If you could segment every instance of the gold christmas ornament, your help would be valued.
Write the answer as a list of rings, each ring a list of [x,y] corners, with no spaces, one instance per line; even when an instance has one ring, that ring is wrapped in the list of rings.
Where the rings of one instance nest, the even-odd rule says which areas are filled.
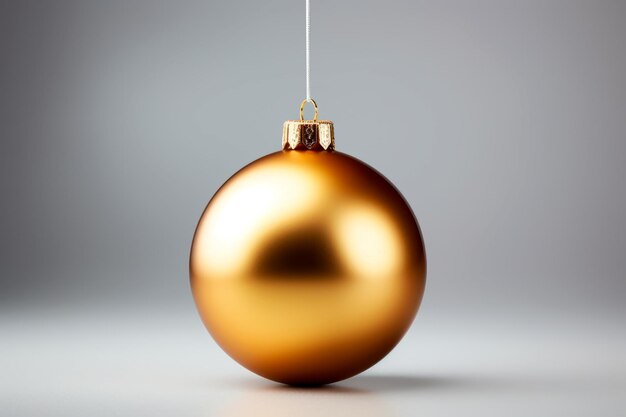
[[[232,176],[211,199],[200,220],[193,240],[190,258],[191,289],[201,318],[215,340],[235,360],[253,372],[274,381],[296,385],[314,385],[331,383],[356,375],[378,362],[397,344],[412,323],[423,295],[426,275],[426,258],[420,229],[410,207],[395,187],[377,171],[357,159],[335,150],[333,122],[317,120],[317,105],[310,99],[302,103],[300,120],[284,122],[282,150],[256,160]],[[303,120],[302,107],[308,102],[314,103],[316,112],[313,120]]]

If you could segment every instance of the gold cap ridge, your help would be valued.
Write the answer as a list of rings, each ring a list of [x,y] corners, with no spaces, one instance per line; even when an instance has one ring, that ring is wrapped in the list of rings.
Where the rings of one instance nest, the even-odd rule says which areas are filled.
[[[283,124],[282,150],[322,150],[331,151],[335,149],[334,132],[334,126],[332,121],[324,120],[315,121],[313,120],[288,120]]]

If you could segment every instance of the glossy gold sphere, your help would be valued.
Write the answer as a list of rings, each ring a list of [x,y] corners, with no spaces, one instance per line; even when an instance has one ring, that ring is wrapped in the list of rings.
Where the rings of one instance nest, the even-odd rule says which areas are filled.
[[[222,186],[209,203],[199,222],[193,241],[190,260],[191,287],[197,307],[204,323],[218,344],[235,360],[253,372],[274,381],[296,385],[312,385],[332,383],[360,373],[380,360],[398,343],[413,321],[424,291],[426,272],[425,252],[419,226],[409,206],[393,185],[374,169],[354,158],[338,152],[282,151],[261,158],[239,171]]]

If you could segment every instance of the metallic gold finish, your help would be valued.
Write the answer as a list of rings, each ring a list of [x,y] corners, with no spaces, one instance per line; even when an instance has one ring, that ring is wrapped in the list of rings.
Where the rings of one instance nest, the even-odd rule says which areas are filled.
[[[313,385],[330,383],[356,375],[379,361],[398,343],[413,321],[423,295],[426,275],[426,258],[420,229],[409,206],[394,186],[375,170],[358,160],[338,152],[284,151],[268,155],[246,166],[227,181],[212,198],[200,220],[193,241],[190,259],[190,272],[192,292],[203,322],[217,342],[231,357],[250,370],[271,380],[294,385]]]
[[[282,150],[325,150],[329,151],[334,150],[335,146],[334,135],[334,126],[332,122],[327,120],[314,121],[308,120],[290,120],[285,122],[283,126]]]

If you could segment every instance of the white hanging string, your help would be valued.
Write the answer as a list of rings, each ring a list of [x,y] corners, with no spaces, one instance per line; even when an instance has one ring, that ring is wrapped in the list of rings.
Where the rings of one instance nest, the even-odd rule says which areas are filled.
[[[305,26],[306,34],[305,42],[306,56],[306,101],[311,103],[312,97],[311,99],[310,84],[310,0],[306,0],[306,22]]]

